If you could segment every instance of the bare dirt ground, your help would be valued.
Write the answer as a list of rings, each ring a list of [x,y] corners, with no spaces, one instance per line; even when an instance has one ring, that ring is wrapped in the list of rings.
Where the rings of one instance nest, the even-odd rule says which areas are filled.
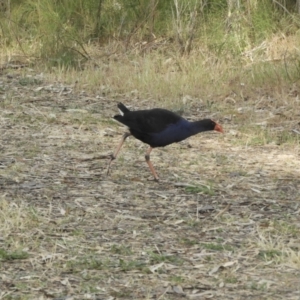
[[[219,114],[215,116],[224,127],[226,134],[209,133],[196,136],[182,143],[153,151],[151,158],[161,179],[159,183],[153,182],[144,158],[146,146],[130,137],[112,167],[110,175],[106,177],[107,157],[117,145],[125,129],[109,119],[117,112],[116,101],[101,95],[89,95],[59,83],[50,82],[38,75],[26,76],[17,71],[2,71],[0,79],[0,132],[0,215],[0,299],[262,299],[300,299],[300,173],[299,140],[291,143],[260,142],[265,137],[248,135],[239,131],[239,125]],[[186,118],[200,119],[208,115],[203,111],[196,111],[196,107],[185,113]],[[132,109],[145,108],[149,103],[123,99]]]

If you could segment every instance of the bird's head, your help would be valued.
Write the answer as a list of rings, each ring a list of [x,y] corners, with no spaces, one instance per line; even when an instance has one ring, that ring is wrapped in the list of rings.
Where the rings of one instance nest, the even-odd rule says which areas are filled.
[[[205,119],[201,121],[200,121],[202,126],[205,128],[205,131],[209,131],[212,130],[217,131],[223,133],[224,133],[222,126],[217,123],[214,121],[210,119]]]

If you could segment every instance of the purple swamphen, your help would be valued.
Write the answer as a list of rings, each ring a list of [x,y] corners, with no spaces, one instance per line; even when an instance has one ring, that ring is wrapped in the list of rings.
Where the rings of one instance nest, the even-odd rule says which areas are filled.
[[[110,156],[110,160],[107,171],[107,175],[109,172],[110,166],[113,160],[116,159],[117,155],[121,148],[126,138],[132,135],[139,140],[149,145],[150,147],[147,151],[145,157],[146,161],[155,180],[159,180],[158,176],[150,160],[150,154],[153,148],[159,147],[163,147],[176,142],[179,142],[193,135],[195,135],[201,132],[214,130],[223,133],[223,128],[218,124],[210,119],[205,119],[198,121],[190,122],[177,114],[168,110],[158,108],[147,110],[131,111],[123,104],[119,102],[118,107],[122,115],[115,115],[114,119],[127,126],[129,131],[124,134],[121,141],[116,150],[115,153]]]

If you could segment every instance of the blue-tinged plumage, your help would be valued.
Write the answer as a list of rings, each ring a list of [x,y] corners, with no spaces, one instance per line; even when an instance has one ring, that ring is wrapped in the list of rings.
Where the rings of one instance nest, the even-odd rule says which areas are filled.
[[[115,119],[128,127],[130,132],[125,134],[114,155],[111,156],[111,161],[116,158],[116,156],[120,149],[125,139],[130,135],[132,135],[136,138],[149,145],[150,145],[150,149],[147,151],[146,160],[155,179],[159,180],[150,160],[150,153],[152,148],[163,147],[176,142],[179,142],[191,136],[201,132],[213,130],[224,132],[221,126],[210,119],[206,119],[194,122],[191,122],[172,112],[165,109],[160,109],[158,108],[149,110],[131,111],[123,104],[119,102],[118,107],[123,114],[114,116]]]
[[[168,126],[162,131],[158,133],[154,133],[149,136],[151,136],[151,140],[148,144],[153,148],[158,147],[163,147],[170,144],[181,141],[197,133],[193,124],[184,119],[181,119],[176,123]]]

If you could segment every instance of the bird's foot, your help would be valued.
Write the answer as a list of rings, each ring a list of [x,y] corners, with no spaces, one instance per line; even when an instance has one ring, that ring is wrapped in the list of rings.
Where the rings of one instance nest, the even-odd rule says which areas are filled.
[[[110,163],[117,158],[116,157],[114,154],[109,154],[111,155],[108,155],[109,160],[110,158]]]
[[[160,181],[158,177],[153,177],[155,178],[152,177],[150,177],[146,180],[150,181],[159,182]]]

